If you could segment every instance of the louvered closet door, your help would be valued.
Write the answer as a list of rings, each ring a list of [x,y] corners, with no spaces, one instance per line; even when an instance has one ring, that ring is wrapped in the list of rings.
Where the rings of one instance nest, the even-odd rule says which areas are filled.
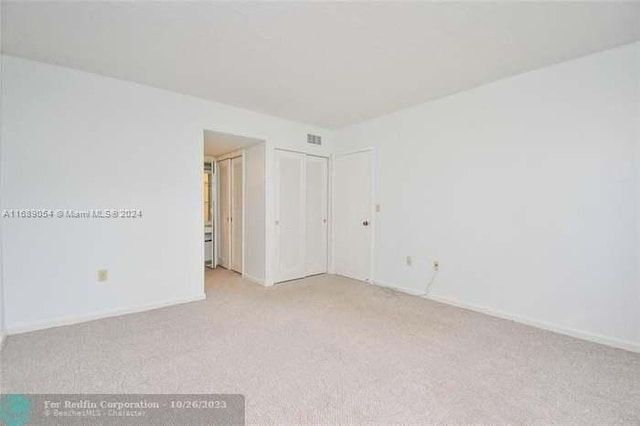
[[[306,275],[305,240],[306,213],[305,206],[305,155],[291,152],[275,150],[276,186],[275,190],[276,212],[275,218],[276,240],[275,281],[278,282],[300,278]]]
[[[311,156],[306,156],[306,275],[313,275],[327,272],[327,230],[328,222],[327,218],[328,214],[328,167],[326,158]]]

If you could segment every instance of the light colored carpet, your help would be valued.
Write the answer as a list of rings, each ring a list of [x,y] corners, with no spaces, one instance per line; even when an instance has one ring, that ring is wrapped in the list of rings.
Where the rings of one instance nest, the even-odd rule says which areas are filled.
[[[207,301],[9,337],[2,354],[3,391],[8,392],[51,393],[245,393],[248,423],[521,423],[640,424],[640,355],[567,337],[335,276],[321,276],[265,288],[244,281],[237,275],[223,270],[207,272]]]

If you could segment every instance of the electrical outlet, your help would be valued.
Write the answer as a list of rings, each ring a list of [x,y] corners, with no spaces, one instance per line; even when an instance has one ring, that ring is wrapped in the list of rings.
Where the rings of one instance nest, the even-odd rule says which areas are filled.
[[[433,267],[434,271],[438,271],[439,269],[439,260],[438,262],[437,260],[433,262]]]
[[[97,278],[99,282],[103,282],[107,281],[108,277],[108,270],[106,269],[102,269],[97,271]]]
[[[412,266],[412,258],[411,256],[407,256],[406,259],[406,263],[408,266]]]

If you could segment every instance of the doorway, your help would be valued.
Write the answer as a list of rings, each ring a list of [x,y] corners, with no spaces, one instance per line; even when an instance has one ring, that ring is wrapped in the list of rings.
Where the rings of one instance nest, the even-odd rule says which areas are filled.
[[[214,268],[221,267],[241,274],[257,281],[264,280],[264,262],[258,259],[265,254],[264,238],[260,238],[264,231],[264,208],[266,191],[265,176],[265,144],[263,140],[208,130],[204,131],[205,185],[213,187],[209,192],[205,189],[204,203],[205,207],[205,266]]]

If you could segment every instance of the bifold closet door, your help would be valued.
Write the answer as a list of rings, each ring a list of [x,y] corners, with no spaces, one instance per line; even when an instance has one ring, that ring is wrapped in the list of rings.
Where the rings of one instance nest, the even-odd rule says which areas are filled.
[[[305,238],[306,213],[305,204],[305,154],[275,150],[275,175],[276,179],[275,192],[275,199],[276,257],[275,278],[276,282],[300,278],[306,275]]]
[[[220,227],[219,238],[219,264],[226,268],[230,268],[231,234],[231,179],[230,160],[226,159],[218,162],[218,166],[219,174],[218,178],[219,186],[219,223]]]
[[[306,275],[313,275],[327,272],[327,262],[328,190],[328,163],[326,158],[311,156],[306,156],[306,271]]]
[[[231,243],[231,269],[239,273],[243,272],[243,157],[236,157],[231,160]]]

